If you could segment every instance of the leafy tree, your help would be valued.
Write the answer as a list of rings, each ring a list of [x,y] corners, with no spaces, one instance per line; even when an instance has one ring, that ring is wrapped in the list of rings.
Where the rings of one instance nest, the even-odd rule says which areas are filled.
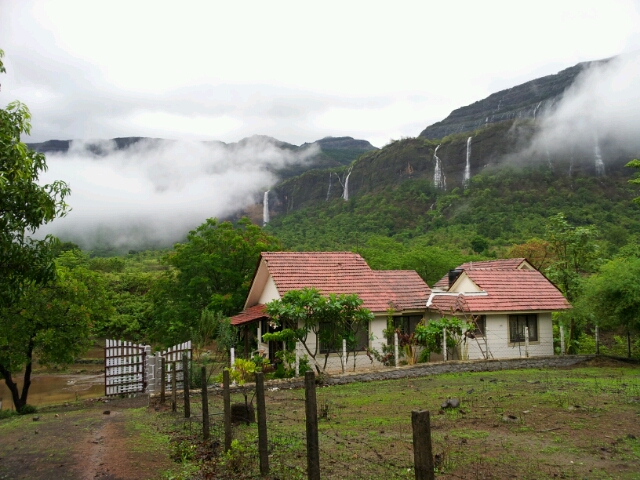
[[[636,159],[634,159],[627,163],[626,166],[627,167],[633,168],[640,169],[640,160]],[[640,185],[640,176],[635,176],[637,177],[630,180],[629,179],[629,183],[634,184]],[[640,203],[640,197],[636,197],[633,202]]]
[[[194,348],[196,361],[199,361],[204,350],[208,346],[215,340],[216,348],[217,353],[223,354],[225,364],[227,364],[226,359],[230,349],[235,347],[238,340],[237,329],[230,324],[230,319],[218,311],[212,311],[208,309],[204,309],[201,314],[200,318],[192,330],[192,341]]]
[[[451,269],[465,262],[484,259],[479,256],[462,255],[459,251],[431,245],[420,239],[405,243],[386,237],[374,236],[369,238],[360,252],[372,269],[399,269],[414,270],[429,284],[435,283]]]
[[[90,346],[91,328],[94,323],[106,321],[112,310],[105,298],[103,283],[98,275],[82,267],[70,268],[59,266],[55,280],[44,286],[31,283],[24,288],[22,298],[10,306],[0,309],[0,370],[10,391],[17,411],[23,410],[27,402],[34,359],[43,364],[69,364]],[[24,374],[21,393],[13,376],[24,368]]]
[[[596,269],[599,258],[599,250],[595,241],[597,232],[594,226],[576,227],[570,225],[563,214],[551,216],[547,224],[546,237],[553,260],[547,271],[548,277],[562,292],[570,303],[575,302],[579,297],[585,276]],[[570,310],[558,315],[561,320],[569,325],[568,352],[575,353],[575,343],[579,337],[580,317],[574,312]]]
[[[479,235],[476,235],[471,239],[470,244],[474,252],[479,253],[481,253],[488,249],[489,245],[487,239]]]
[[[30,112],[26,106],[17,101],[11,103],[4,109],[0,109],[0,307],[10,305],[18,299],[31,282],[43,284],[54,279],[55,273],[52,250],[55,239],[49,236],[42,240],[34,240],[28,235],[41,226],[64,214],[68,210],[64,200],[70,191],[64,182],[58,181],[45,185],[38,184],[39,175],[47,169],[45,156],[30,149],[20,140],[21,134],[30,134]],[[0,49],[0,72],[5,72],[2,62],[4,52]]]
[[[627,335],[628,346],[630,346],[630,338],[631,332],[640,332],[640,257],[631,256],[626,258],[616,258],[603,265],[599,272],[588,279],[585,288],[585,294],[582,302],[590,306],[599,320],[599,324],[606,327],[624,329]],[[632,352],[628,348],[628,356]]]
[[[325,369],[329,353],[326,354],[324,364],[322,368],[317,360],[320,349],[320,343],[328,347],[329,351],[341,350],[342,339],[347,339],[349,350],[353,352],[355,362],[357,343],[356,337],[359,331],[367,326],[373,315],[368,309],[362,307],[362,300],[355,294],[331,294],[325,297],[315,288],[305,288],[300,290],[292,290],[286,293],[281,299],[270,302],[266,305],[266,311],[276,324],[283,329],[278,333],[263,334],[264,341],[280,341],[294,343],[298,340],[304,347],[319,373]],[[308,343],[308,336],[310,332],[314,333],[313,344]],[[323,325],[331,324],[331,328],[322,328]]]
[[[533,238],[524,243],[515,245],[514,245],[507,250],[506,258],[526,258],[533,266],[539,270],[547,269],[552,264],[553,260],[551,255],[549,242],[538,238]]]
[[[152,319],[151,330],[152,336],[166,344],[183,341],[188,338],[205,308],[228,315],[234,314],[241,310],[261,252],[279,250],[281,245],[276,239],[245,217],[234,224],[228,221],[220,222],[216,219],[210,219],[189,233],[185,243],[175,245],[173,251],[164,257],[163,262],[171,267],[155,284],[150,293],[153,306],[151,312]]]

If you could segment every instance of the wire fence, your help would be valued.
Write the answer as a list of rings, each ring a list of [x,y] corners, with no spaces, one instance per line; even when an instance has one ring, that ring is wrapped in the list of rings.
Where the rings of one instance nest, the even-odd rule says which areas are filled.
[[[385,406],[385,416],[373,415],[369,416],[358,407],[354,408],[353,399],[346,399],[329,387],[313,386],[313,398],[316,408],[313,417],[317,423],[317,434],[320,470],[323,478],[413,478],[414,460],[412,413],[406,406]],[[177,414],[189,412],[188,418],[176,417],[175,421],[178,426],[178,434],[174,436],[174,455],[178,461],[195,457],[217,459],[209,464],[202,463],[204,471],[211,469],[208,473],[212,478],[259,478],[263,467],[260,458],[259,426],[256,396],[259,385],[250,384],[242,387],[235,386],[228,389],[229,403],[225,409],[225,389],[208,390],[206,404],[209,416],[203,417],[202,392],[196,392],[190,397],[178,394],[176,401]],[[273,387],[264,389],[266,429],[266,450],[271,478],[307,478],[310,467],[307,404],[309,393],[309,378],[314,386],[315,376],[308,371],[306,389]],[[203,440],[205,417],[209,420],[209,439]],[[173,399],[166,398],[167,406]]]
[[[210,438],[202,441],[205,420],[199,392],[194,391],[190,399],[190,416],[177,421],[181,429],[176,441],[176,457],[184,459],[196,454],[189,445],[196,445],[200,457],[214,461],[201,463],[203,470],[211,470],[203,478],[259,478],[262,471],[261,452],[267,457],[272,478],[306,478],[310,467],[307,405],[305,389],[271,385],[264,390],[266,434],[266,453],[261,449],[257,405],[257,384],[227,388],[229,405],[225,405],[225,390],[218,388],[208,390],[207,406]],[[387,401],[379,390],[388,387],[376,385],[376,394],[384,404],[383,409],[372,408],[370,386],[363,386],[359,395],[345,394],[338,388],[317,385],[315,389],[315,411],[312,416],[317,420],[319,463],[323,478],[415,478],[414,436],[411,412],[425,408],[420,402],[420,390],[428,380],[417,381],[407,379],[407,391],[415,394],[415,398],[397,398],[406,393],[395,390],[396,401]],[[429,455],[436,469],[465,454],[465,438],[459,435],[459,444],[451,441],[444,420],[452,415],[471,417],[474,407],[499,411],[501,406],[487,392],[460,388],[460,402],[466,409],[440,410],[433,420],[433,456]],[[540,334],[540,344],[552,349],[560,340],[555,331],[547,341]],[[182,413],[187,410],[186,397],[177,391],[177,412]],[[511,356],[525,356],[532,343],[527,341],[520,354]],[[487,385],[480,379],[483,390]]]

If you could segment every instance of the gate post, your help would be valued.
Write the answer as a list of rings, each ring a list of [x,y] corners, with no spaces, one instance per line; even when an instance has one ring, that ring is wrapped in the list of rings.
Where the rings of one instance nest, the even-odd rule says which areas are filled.
[[[189,386],[190,381],[189,370],[189,361],[187,352],[183,352],[182,363],[183,361],[183,385],[184,407],[184,412],[185,418],[190,418],[190,397]]]
[[[160,356],[161,362],[161,370],[160,397],[160,403],[164,405],[166,398],[165,399],[166,392],[166,375],[167,377],[166,361],[164,356],[162,356],[161,358]]]
[[[155,383],[156,367],[155,356],[151,356],[151,346],[145,344],[144,349],[144,356],[146,364],[144,372],[144,378],[143,380],[146,385],[146,392],[151,395],[156,392],[156,381]]]
[[[177,378],[176,361],[171,362],[171,366],[172,374],[171,378],[172,396],[172,412],[177,412]]]

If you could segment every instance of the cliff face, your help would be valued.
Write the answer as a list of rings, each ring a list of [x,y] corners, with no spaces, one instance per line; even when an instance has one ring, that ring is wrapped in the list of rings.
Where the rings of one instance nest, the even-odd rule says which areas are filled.
[[[598,173],[592,145],[563,154],[527,151],[527,147],[539,127],[533,120],[512,120],[488,125],[476,131],[453,135],[437,141],[418,137],[396,141],[379,150],[363,154],[349,167],[325,170],[314,170],[286,180],[271,190],[269,204],[271,217],[343,197],[347,175],[349,179],[348,186],[349,198],[394,187],[409,179],[424,179],[434,185],[433,189],[450,191],[456,188],[463,189],[466,165],[468,156],[471,177],[487,169],[496,168],[506,165],[543,165],[552,169],[558,175],[568,176],[583,175],[594,176]],[[601,154],[604,159],[607,175],[618,175],[629,176],[632,172],[623,167],[630,159],[628,153],[620,149],[618,145],[602,143]],[[444,180],[441,186],[435,186],[436,161],[434,156],[436,148]]]
[[[456,109],[447,118],[428,127],[420,133],[420,137],[431,139],[443,138],[448,135],[475,130],[485,125],[516,119],[534,119],[550,112],[561,98],[566,89],[570,87],[580,73],[587,68],[594,65],[608,62],[608,59],[594,62],[583,62],[562,71],[554,75],[545,76],[493,94],[484,99],[467,106]]]

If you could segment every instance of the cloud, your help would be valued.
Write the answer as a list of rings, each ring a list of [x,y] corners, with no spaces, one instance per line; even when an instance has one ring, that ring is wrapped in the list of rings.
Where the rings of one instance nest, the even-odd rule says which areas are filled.
[[[606,62],[595,63],[579,75],[573,85],[567,90],[558,104],[550,108],[548,113],[540,119],[539,131],[534,138],[528,153],[534,152],[541,155],[569,155],[594,161],[596,156],[595,150],[607,150],[610,156],[603,155],[605,164],[609,161],[623,160],[630,155],[637,155],[640,151],[640,51],[618,56]]]
[[[185,237],[187,232],[210,217],[224,217],[251,205],[261,198],[261,193],[278,181],[274,170],[288,165],[307,162],[320,152],[316,144],[300,149],[281,149],[268,137],[252,137],[236,144],[232,144],[158,140],[146,139],[119,151],[113,141],[84,142],[74,141],[66,154],[47,154],[48,171],[40,178],[44,184],[60,178],[68,183],[72,191],[68,201],[73,210],[65,217],[58,219],[42,228],[38,234],[52,234],[78,243],[84,248],[95,248],[101,245],[108,245],[123,249],[151,246],[166,246]]]

